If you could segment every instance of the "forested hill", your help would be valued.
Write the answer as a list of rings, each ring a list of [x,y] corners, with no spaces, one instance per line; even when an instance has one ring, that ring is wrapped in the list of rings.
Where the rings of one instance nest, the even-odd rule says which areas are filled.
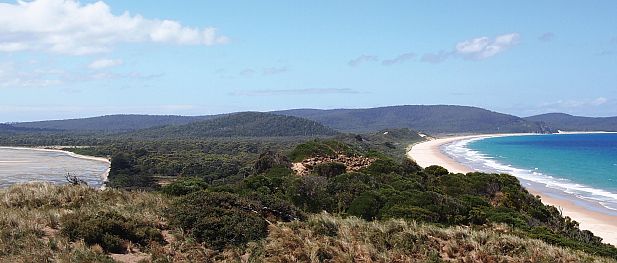
[[[357,132],[376,131],[388,128],[406,128],[435,134],[452,133],[505,133],[528,132],[548,132],[552,130],[541,123],[525,120],[515,116],[495,112],[475,107],[447,105],[407,105],[362,109],[338,109],[328,110],[302,109],[279,111],[275,113],[311,119],[338,130],[342,131]]]
[[[561,113],[549,113],[547,114],[538,115],[525,118],[530,121],[540,121],[545,123],[555,129],[565,131],[617,131],[617,117],[585,117],[577,116]]]
[[[16,127],[12,125],[6,124],[0,124],[0,134],[9,134],[22,133],[33,132],[37,132],[44,131],[40,129],[28,128],[20,127]]]
[[[241,112],[227,115],[209,120],[190,123],[189,124],[147,129],[128,134],[128,136],[133,136],[143,138],[197,138],[220,137],[268,137],[291,136],[307,136],[336,135],[336,131],[317,122],[297,117],[255,112]]]
[[[104,116],[78,119],[56,120],[32,122],[15,123],[11,126],[26,128],[49,129],[68,131],[105,132],[125,132],[167,125],[180,125],[202,120],[214,118],[216,116],[186,116],[164,115],[108,115]]]

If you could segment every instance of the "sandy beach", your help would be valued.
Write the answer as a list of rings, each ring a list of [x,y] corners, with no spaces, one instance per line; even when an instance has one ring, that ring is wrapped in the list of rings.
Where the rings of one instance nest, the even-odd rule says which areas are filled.
[[[591,231],[596,235],[603,238],[604,242],[617,245],[617,216],[610,215],[595,211],[589,208],[594,205],[591,202],[582,200],[572,200],[577,197],[565,193],[555,194],[555,190],[546,188],[539,184],[527,182],[523,184],[529,192],[535,195],[539,195],[544,203],[548,205],[552,205],[562,210],[564,215],[573,219],[580,223],[580,228]],[[475,171],[472,168],[460,163],[446,155],[441,150],[442,145],[461,140],[481,138],[528,135],[530,134],[489,134],[487,135],[475,135],[440,138],[430,140],[413,145],[411,149],[408,153],[409,157],[417,162],[419,166],[426,167],[432,165],[439,165],[455,173],[466,173]],[[587,203],[583,207],[578,203]]]

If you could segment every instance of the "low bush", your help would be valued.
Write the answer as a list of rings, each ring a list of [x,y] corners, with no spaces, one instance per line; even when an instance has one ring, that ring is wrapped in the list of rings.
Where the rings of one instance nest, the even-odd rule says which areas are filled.
[[[194,192],[205,190],[208,186],[207,182],[201,178],[195,177],[188,177],[186,178],[182,178],[168,185],[161,187],[161,191],[166,194],[174,196],[179,196],[188,194]]]
[[[328,177],[329,178],[345,173],[347,168],[345,164],[336,162],[329,162],[327,163],[322,163],[315,166],[314,165],[313,172],[316,174],[320,176]]]
[[[184,196],[173,202],[168,210],[168,216],[171,223],[188,231],[197,241],[206,243],[213,248],[219,250],[229,246],[239,245],[243,245],[250,241],[261,239],[267,235],[267,227],[266,222],[261,216],[261,207],[259,203],[242,198],[235,194],[219,192],[211,192],[197,192]]]
[[[431,165],[431,166],[425,168],[425,172],[431,174],[431,175],[440,176],[446,175],[450,172],[447,169],[440,166],[435,165]]]
[[[67,236],[70,240],[75,241],[83,239],[86,244],[91,245],[99,244],[106,252],[121,253],[126,252],[126,246],[129,241],[137,244],[146,245],[151,242],[163,243],[163,238],[161,232],[157,229],[142,222],[139,222],[133,219],[125,217],[116,212],[110,211],[102,211],[95,214],[83,213],[75,213],[64,215],[61,219],[62,227],[61,232]]]

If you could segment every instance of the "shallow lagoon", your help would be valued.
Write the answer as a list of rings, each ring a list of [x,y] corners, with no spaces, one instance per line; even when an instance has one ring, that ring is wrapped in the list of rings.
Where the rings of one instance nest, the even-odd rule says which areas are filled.
[[[68,153],[59,151],[51,151],[22,148],[0,148],[0,188],[4,188],[17,183],[40,182],[49,182],[55,184],[63,184],[67,183],[65,176],[68,173],[74,175],[87,182],[90,186],[98,188],[102,186],[110,164],[99,160],[93,160],[75,157]]]

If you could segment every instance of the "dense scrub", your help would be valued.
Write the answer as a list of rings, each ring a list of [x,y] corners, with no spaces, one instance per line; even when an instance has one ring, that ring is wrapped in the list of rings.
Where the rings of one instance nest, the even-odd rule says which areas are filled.
[[[124,252],[142,255],[158,262],[199,261],[246,258],[257,261],[297,260],[304,261],[342,261],[368,259],[375,261],[436,261],[458,258],[470,261],[543,261],[554,257],[562,261],[599,259],[591,255],[617,259],[617,248],[603,243],[589,231],[581,231],[575,221],[563,217],[556,208],[543,205],[540,200],[527,192],[513,175],[480,173],[452,174],[438,165],[424,169],[408,159],[391,158],[396,152],[403,153],[397,132],[368,135],[346,135],[337,140],[311,140],[301,143],[297,139],[281,140],[140,141],[124,140],[88,148],[74,148],[83,153],[111,156],[111,190],[99,191],[82,187],[55,187],[39,184],[14,187],[0,192],[1,225],[0,259],[28,258],[32,262],[42,258],[67,259],[100,262],[108,260],[106,252]],[[341,163],[321,163],[305,176],[297,176],[290,168],[290,162],[318,156],[335,156],[339,155],[355,156],[373,159],[370,165],[354,172],[346,172]],[[128,192],[114,188],[158,190],[152,193],[136,191]],[[411,139],[405,131],[400,131],[402,138]],[[164,179],[169,181],[163,187],[158,184]],[[538,249],[549,251],[543,256]],[[493,254],[502,251],[502,258]],[[393,151],[384,153],[382,147]]]
[[[151,242],[163,243],[163,238],[160,231],[146,222],[138,221],[132,218],[128,218],[114,211],[100,211],[94,214],[84,213],[75,214],[75,213],[65,215],[60,219],[62,227],[62,233],[66,235],[72,241],[84,240],[87,245],[100,245],[104,251],[116,253],[122,253],[127,251],[129,241],[141,245],[147,245]]]
[[[550,245],[540,240],[523,237],[518,234],[516,228],[503,224],[489,224],[470,228],[457,226],[445,227],[399,219],[368,221],[354,217],[335,216],[325,213],[316,214],[288,222],[262,214],[250,217],[260,223],[246,228],[234,227],[233,220],[218,220],[224,227],[218,230],[209,220],[216,220],[212,214],[192,209],[188,214],[203,222],[210,236],[204,236],[204,240],[213,239],[224,247],[195,241],[195,233],[166,223],[174,221],[163,212],[183,204],[179,200],[187,201],[189,207],[203,201],[202,206],[211,211],[219,209],[245,213],[237,209],[259,198],[252,198],[248,201],[235,194],[197,192],[178,199],[172,204],[166,201],[170,198],[154,193],[134,193],[109,189],[100,191],[80,186],[55,186],[45,184],[17,185],[0,192],[0,262],[113,262],[117,260],[136,262],[236,262],[240,261],[257,262],[342,262],[361,261],[384,262],[441,262],[451,260],[466,262],[615,262],[609,259],[594,256],[581,251]],[[147,225],[163,235],[164,241],[138,243],[128,242],[124,248],[126,255],[110,254],[99,244],[89,245],[82,237],[74,241],[65,233],[77,228],[89,228],[97,215],[104,215],[100,218],[112,219],[110,223],[101,222],[96,224],[127,225]],[[249,242],[241,244],[230,238],[235,233],[254,235]],[[89,233],[108,235],[115,230],[103,226]],[[65,219],[73,216],[84,219],[66,223]],[[266,223],[267,229],[262,228],[266,218],[274,219]],[[248,222],[253,222],[244,218],[236,218]],[[248,234],[248,229],[257,231]],[[140,231],[127,231],[134,234]]]
[[[617,257],[617,248],[602,243],[600,239],[588,231],[581,231],[576,222],[567,217],[563,217],[555,207],[546,206],[536,197],[527,192],[515,177],[504,174],[487,174],[483,173],[453,174],[438,166],[429,167],[424,170],[408,160],[399,163],[386,157],[381,157],[365,168],[357,172],[341,173],[336,164],[324,164],[318,167],[312,175],[297,176],[288,168],[284,166],[274,167],[261,173],[251,175],[240,183],[225,187],[203,187],[209,192],[232,192],[242,196],[249,196],[256,193],[260,196],[290,204],[307,213],[319,213],[323,211],[344,216],[355,216],[369,221],[398,219],[429,223],[444,226],[463,226],[479,227],[500,224],[508,226],[512,235],[522,238],[537,238],[552,244],[579,250],[602,256]],[[300,151],[305,158],[327,153],[329,149],[335,154],[349,153],[362,154],[350,147],[340,147],[334,150],[330,142],[310,141],[297,147],[291,156]],[[177,185],[185,184],[182,180]],[[167,187],[175,187],[176,183]]]

